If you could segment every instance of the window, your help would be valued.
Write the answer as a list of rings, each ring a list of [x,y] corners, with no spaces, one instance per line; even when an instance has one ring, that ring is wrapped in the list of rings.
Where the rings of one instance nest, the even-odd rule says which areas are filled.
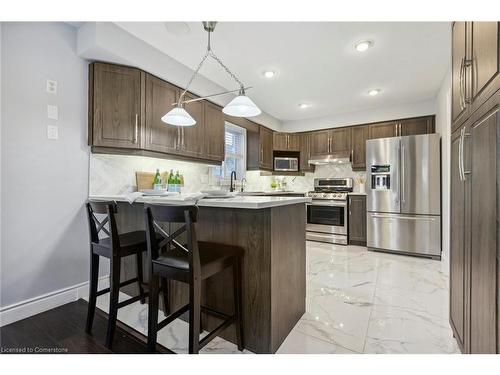
[[[236,172],[237,179],[240,179],[244,177],[246,170],[246,129],[227,122],[225,124],[225,159],[221,167],[214,167],[214,176],[224,179],[229,179],[232,171]]]

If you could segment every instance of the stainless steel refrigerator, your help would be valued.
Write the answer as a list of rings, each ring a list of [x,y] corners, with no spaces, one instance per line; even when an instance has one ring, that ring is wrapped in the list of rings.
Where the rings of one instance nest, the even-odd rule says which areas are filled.
[[[366,141],[367,189],[367,245],[369,249],[430,257],[439,259],[441,255],[441,181],[440,138],[438,134],[421,135],[385,138]]]

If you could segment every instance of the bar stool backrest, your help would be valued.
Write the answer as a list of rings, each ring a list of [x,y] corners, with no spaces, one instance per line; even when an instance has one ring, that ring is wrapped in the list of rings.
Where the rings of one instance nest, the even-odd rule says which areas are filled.
[[[165,248],[168,250],[174,247],[181,251],[186,252],[188,256],[190,275],[193,277],[201,277],[201,272],[197,238],[196,237],[195,225],[198,215],[198,207],[193,205],[185,206],[171,205],[173,206],[161,205],[145,204],[145,212],[148,252],[149,257],[151,261],[158,259],[160,255],[159,250]],[[173,223],[184,224],[180,227],[169,234],[160,224],[162,223]],[[186,246],[180,243],[177,239],[185,231],[187,235],[187,242]],[[161,239],[158,241],[157,233]]]
[[[120,246],[118,233],[115,216],[117,212],[117,206],[116,202],[110,201],[87,201],[86,203],[89,231],[90,243],[100,243],[99,234],[102,230],[108,237],[110,237],[113,249],[113,254],[119,250]],[[97,218],[95,214],[104,214],[107,216],[101,221]],[[109,230],[104,226],[109,223]]]

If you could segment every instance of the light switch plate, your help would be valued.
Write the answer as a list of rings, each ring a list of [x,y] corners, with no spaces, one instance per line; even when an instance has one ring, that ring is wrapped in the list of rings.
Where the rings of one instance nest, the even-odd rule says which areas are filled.
[[[49,119],[58,120],[58,106],[52,105],[47,105],[47,115]]]
[[[58,139],[58,126],[54,125],[48,125],[47,128],[47,138],[50,139]]]
[[[57,93],[57,88],[58,84],[57,81],[51,80],[47,80],[46,85],[46,89],[47,93],[53,94],[56,95]]]

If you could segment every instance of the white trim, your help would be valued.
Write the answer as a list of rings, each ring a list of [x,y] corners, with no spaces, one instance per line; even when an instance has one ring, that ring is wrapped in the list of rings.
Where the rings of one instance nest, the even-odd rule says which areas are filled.
[[[4,307],[0,309],[0,327],[4,326],[9,324],[29,317],[51,309],[68,303],[73,302],[79,299],[88,297],[88,290],[89,282],[85,282],[65,288],[23,301]],[[99,277],[98,288],[100,290],[109,287],[109,275]]]

